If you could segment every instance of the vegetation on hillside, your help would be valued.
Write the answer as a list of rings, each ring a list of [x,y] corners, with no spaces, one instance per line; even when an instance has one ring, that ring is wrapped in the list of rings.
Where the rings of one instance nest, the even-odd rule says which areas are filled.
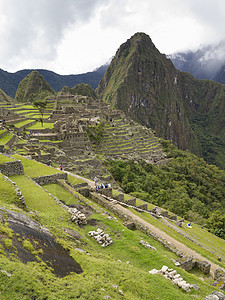
[[[35,101],[34,104],[35,107],[38,108],[39,111],[41,115],[40,119],[41,125],[42,123],[42,128],[43,126],[44,118],[43,117],[45,109],[46,109],[47,103],[46,101]]]
[[[94,143],[99,144],[101,141],[103,137],[104,129],[104,123],[102,122],[100,122],[96,125],[91,126],[91,125],[87,127],[87,131],[89,139]]]
[[[94,90],[89,84],[82,83],[77,85],[76,85],[72,88],[70,90],[71,93],[74,94],[85,96],[91,97],[91,98],[95,99],[97,98],[96,94]]]
[[[180,216],[203,225],[205,224],[212,232],[221,237],[225,238],[225,172],[220,170],[215,166],[207,164],[204,160],[197,157],[190,153],[179,150],[169,141],[161,140],[170,161],[162,166],[156,166],[145,162],[125,161],[111,161],[107,162],[108,169],[112,174],[117,182],[120,184],[124,191],[151,203],[169,210]]]
[[[224,100],[225,94],[224,85],[208,80],[198,80],[190,74],[181,72],[177,70],[169,59],[158,51],[152,42],[149,36],[143,33],[137,33],[121,45],[113,59],[98,87],[97,92],[105,101],[122,110],[130,117],[143,125],[154,129],[157,135],[170,140],[181,149],[188,149],[200,157],[203,157],[208,163],[217,165],[220,168],[225,169],[225,143],[224,126],[225,122],[224,113]]]
[[[44,78],[37,72],[39,71],[33,71],[25,77],[19,84],[16,93],[15,100],[19,102],[30,102],[41,101],[45,100],[48,96],[52,95],[55,93],[54,91]]]

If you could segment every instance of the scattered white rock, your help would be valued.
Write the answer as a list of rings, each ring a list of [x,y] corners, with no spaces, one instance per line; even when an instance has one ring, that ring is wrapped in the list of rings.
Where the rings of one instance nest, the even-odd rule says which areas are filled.
[[[197,290],[199,290],[199,288],[197,285],[188,283],[182,278],[180,274],[177,274],[177,271],[172,269],[170,269],[166,266],[165,265],[160,269],[162,270],[153,269],[148,272],[151,274],[158,274],[163,275],[166,279],[171,280],[172,284],[176,285],[180,288],[188,292],[193,288]],[[210,297],[209,299],[211,299]]]
[[[140,243],[141,244],[147,249],[151,249],[156,251],[157,249],[153,246],[152,246],[147,242],[146,242],[143,240],[141,240]]]
[[[153,269],[148,272],[151,274],[155,274],[153,275],[158,274],[159,271],[157,269]]]
[[[94,238],[97,242],[101,244],[102,247],[105,247],[111,245],[113,242],[109,236],[109,235],[104,233],[104,231],[99,228],[98,227],[97,231],[91,231],[87,234],[90,234],[88,235]]]
[[[123,291],[119,289],[118,292],[119,294],[124,295]]]
[[[76,224],[79,225],[83,225],[87,224],[86,216],[77,209],[75,208],[69,208],[68,211],[69,212],[71,216],[71,220]]]

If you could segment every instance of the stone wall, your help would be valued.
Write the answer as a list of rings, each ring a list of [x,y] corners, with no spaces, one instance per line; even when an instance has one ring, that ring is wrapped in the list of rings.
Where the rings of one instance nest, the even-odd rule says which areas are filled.
[[[109,210],[113,213],[120,218],[125,221],[129,221],[131,219],[125,214],[124,214],[113,205],[109,202],[104,200],[104,198],[102,196],[95,193],[90,193],[91,199],[102,206]]]
[[[57,173],[55,174],[43,176],[33,178],[31,179],[37,183],[42,186],[42,185],[54,183],[58,183],[58,181],[59,179],[68,180],[67,173]]]
[[[5,175],[7,176],[16,175],[24,175],[24,169],[21,161],[19,160],[14,160],[16,161],[7,162],[3,164],[0,164],[0,172]]]
[[[103,189],[99,189],[98,192],[99,193],[104,195],[108,197],[112,197],[112,188],[101,188]]]
[[[15,136],[17,135],[13,135],[11,139],[4,145],[7,146],[10,148],[11,148],[17,137]]]

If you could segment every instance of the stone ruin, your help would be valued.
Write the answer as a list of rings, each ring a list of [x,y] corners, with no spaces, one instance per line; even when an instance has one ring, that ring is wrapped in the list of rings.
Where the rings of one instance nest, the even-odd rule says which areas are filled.
[[[206,261],[201,261],[190,256],[186,256],[188,257],[183,257],[177,260],[177,262],[179,262],[181,267],[186,271],[190,271],[191,270],[195,267],[196,267],[202,272],[205,274],[209,274],[210,272],[211,264]]]
[[[213,286],[217,286],[220,289],[224,291],[225,291],[225,273],[222,269],[218,268],[219,269],[216,269],[214,273],[214,277],[215,281],[214,280]]]
[[[70,213],[72,222],[73,222],[77,225],[79,226],[86,225],[87,223],[86,216],[77,209],[75,208],[69,208],[68,211]]]
[[[99,228],[98,227],[97,231],[91,231],[88,233],[90,237],[93,237],[97,242],[101,244],[102,247],[105,247],[111,245],[113,242],[109,236],[109,235],[104,233],[104,231]]]
[[[151,274],[158,274],[163,275],[166,279],[171,280],[172,283],[187,292],[191,292],[189,291],[193,288],[197,290],[201,289],[197,286],[198,285],[188,283],[182,278],[180,274],[178,274],[176,270],[172,269],[170,269],[166,266],[165,265],[160,269],[162,270],[153,269],[148,272]]]

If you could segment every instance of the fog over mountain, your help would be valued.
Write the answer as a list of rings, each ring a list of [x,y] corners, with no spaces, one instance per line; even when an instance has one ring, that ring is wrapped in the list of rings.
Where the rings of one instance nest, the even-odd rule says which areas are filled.
[[[175,66],[177,68],[181,71],[188,72],[192,74],[199,79],[208,79],[217,81],[221,83],[225,83],[225,39],[219,43],[205,46],[195,51],[179,52],[168,55],[167,57],[171,59]]]

